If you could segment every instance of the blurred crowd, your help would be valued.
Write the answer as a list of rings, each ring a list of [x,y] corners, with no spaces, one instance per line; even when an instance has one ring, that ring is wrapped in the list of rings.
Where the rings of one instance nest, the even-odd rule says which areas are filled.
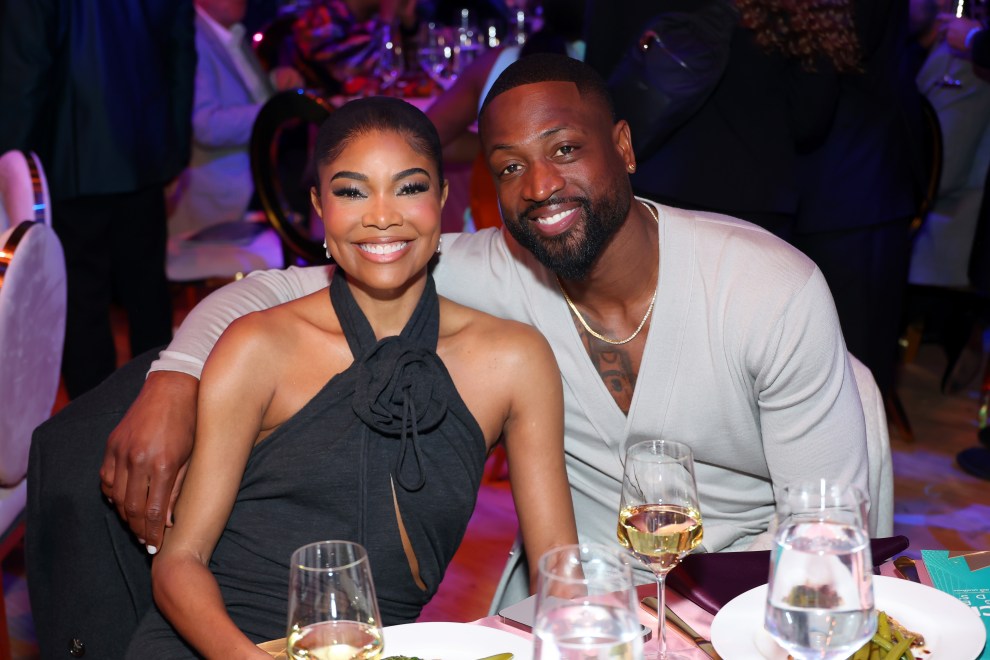
[[[55,227],[66,246],[71,291],[64,374],[73,397],[103,380],[116,365],[108,318],[112,301],[127,310],[133,353],[166,341],[172,329],[168,290],[162,266],[167,237],[184,236],[218,223],[236,222],[257,205],[247,149],[254,118],[273,93],[311,87],[327,95],[439,95],[429,113],[441,132],[448,164],[474,169],[459,188],[467,230],[501,224],[471,127],[487,86],[510,62],[531,52],[557,51],[585,60],[614,83],[618,115],[631,121],[640,165],[633,179],[636,191],[674,206],[723,213],[749,220],[788,240],[814,259],[829,281],[850,350],[871,368],[882,390],[891,393],[896,376],[899,339],[908,323],[926,323],[925,336],[944,343],[952,361],[977,341],[974,329],[983,317],[985,184],[990,148],[990,91],[986,76],[985,3],[913,0],[910,5],[892,0],[789,3],[780,0],[630,1],[619,12],[602,0],[577,3],[531,0],[139,0],[119,12],[56,0],[4,3],[0,27],[0,149],[33,149],[48,169],[55,209]],[[707,56],[694,79],[678,82],[685,101],[645,103],[619,92],[637,66],[646,66],[652,39],[676,58]],[[719,11],[732,18],[720,34],[717,29]]]

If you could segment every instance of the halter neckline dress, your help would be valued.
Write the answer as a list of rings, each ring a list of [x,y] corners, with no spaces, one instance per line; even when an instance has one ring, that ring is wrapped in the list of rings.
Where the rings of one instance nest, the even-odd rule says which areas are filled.
[[[231,516],[210,561],[230,615],[239,628],[255,641],[283,637],[286,629],[289,560],[295,548],[318,540],[343,539],[362,543],[368,552],[384,626],[412,622],[436,591],[466,529],[476,501],[486,455],[483,432],[463,402],[436,351],[439,328],[439,303],[432,276],[401,334],[379,340],[354,299],[341,269],[335,270],[329,295],[355,360],[347,369],[333,377],[303,408],[251,451]],[[156,609],[143,619],[127,653],[133,657],[195,657]],[[399,534],[396,505],[414,552],[425,591],[415,583]]]

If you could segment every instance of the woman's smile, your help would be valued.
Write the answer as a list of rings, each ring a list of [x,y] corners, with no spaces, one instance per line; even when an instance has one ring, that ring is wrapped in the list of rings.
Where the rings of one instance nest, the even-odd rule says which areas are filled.
[[[401,258],[406,252],[406,248],[411,245],[412,241],[402,240],[392,240],[388,239],[371,242],[361,242],[355,243],[356,247],[368,258],[379,263],[387,263]]]

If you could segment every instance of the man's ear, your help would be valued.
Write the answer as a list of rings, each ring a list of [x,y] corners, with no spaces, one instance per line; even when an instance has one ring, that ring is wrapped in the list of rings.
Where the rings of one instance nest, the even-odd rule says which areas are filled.
[[[636,160],[632,145],[630,126],[626,120],[620,120],[615,123],[612,132],[612,136],[618,152],[623,161],[627,171],[631,171],[635,170]]]

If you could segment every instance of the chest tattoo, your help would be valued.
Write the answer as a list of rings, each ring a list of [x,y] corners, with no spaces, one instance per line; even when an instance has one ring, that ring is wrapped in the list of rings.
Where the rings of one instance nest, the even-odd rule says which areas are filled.
[[[629,352],[622,346],[609,345],[599,341],[590,336],[584,329],[579,327],[578,330],[583,343],[594,366],[616,403],[623,412],[628,414],[636,382],[638,371],[638,365],[635,366]]]

